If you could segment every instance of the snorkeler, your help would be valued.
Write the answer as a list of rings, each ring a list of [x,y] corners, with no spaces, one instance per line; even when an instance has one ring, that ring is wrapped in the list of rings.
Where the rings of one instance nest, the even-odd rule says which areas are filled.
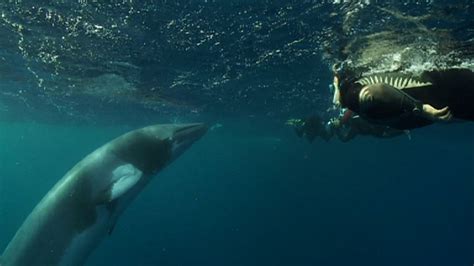
[[[468,69],[452,69],[433,71],[425,71],[419,76],[408,75],[396,73],[375,74],[366,76],[356,75],[350,71],[344,69],[335,74],[334,83],[335,91],[334,102],[357,113],[364,119],[372,123],[388,126],[398,129],[411,129],[426,126],[438,121],[448,121],[452,119],[457,119],[474,121],[474,72]]]
[[[294,127],[296,134],[300,137],[306,138],[309,142],[313,142],[319,135],[323,140],[328,141],[333,137],[334,133],[332,125],[330,123],[326,123],[317,115],[313,115],[305,119],[289,119],[286,124]]]
[[[357,115],[354,115],[352,111],[346,110],[339,116],[331,119],[327,122],[323,121],[318,115],[313,115],[305,119],[289,119],[286,124],[294,127],[296,134],[300,137],[306,138],[309,142],[313,142],[318,136],[328,142],[333,136],[337,136],[338,139],[343,142],[347,142],[359,135],[368,135],[380,138],[392,138],[404,134],[410,133],[407,131],[395,129],[385,126],[373,124],[366,121]]]

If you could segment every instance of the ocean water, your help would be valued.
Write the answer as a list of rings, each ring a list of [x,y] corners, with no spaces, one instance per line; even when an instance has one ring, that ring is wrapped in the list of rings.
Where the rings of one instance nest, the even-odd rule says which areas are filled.
[[[130,130],[156,123],[205,122],[211,127],[207,134],[157,176],[123,213],[114,230],[89,257],[86,266],[217,265],[346,266],[472,266],[474,262],[474,122],[437,124],[411,131],[410,135],[387,139],[360,136],[344,144],[337,140],[308,142],[298,137],[285,121],[317,114],[326,119],[333,117],[331,89],[333,64],[340,63],[372,73],[397,72],[418,74],[427,70],[451,67],[474,69],[474,5],[471,0],[431,1],[306,1],[187,0],[59,1],[18,0],[0,2],[0,171],[0,255],[33,208],[60,178],[83,157],[110,140]]]
[[[87,265],[453,265],[470,265],[473,260],[474,215],[473,186],[474,161],[472,136],[474,129],[472,125],[445,125],[417,131],[410,139],[402,137],[387,141],[365,137],[346,144],[317,142],[310,145],[295,136],[291,130],[241,121],[226,121],[221,128],[211,131],[180,158],[158,175],[124,213],[113,232],[92,255]],[[128,127],[64,126],[30,123],[1,123],[1,140],[5,152],[1,152],[0,249],[4,248],[28,213],[60,177],[81,158],[106,141],[126,131]]]

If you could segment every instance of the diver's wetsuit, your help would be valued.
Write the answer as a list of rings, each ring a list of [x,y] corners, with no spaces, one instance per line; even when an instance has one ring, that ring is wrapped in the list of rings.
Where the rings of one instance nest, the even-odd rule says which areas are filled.
[[[449,70],[425,72],[419,79],[395,74],[388,74],[368,76],[353,82],[342,84],[340,89],[342,105],[358,113],[364,118],[374,123],[382,124],[399,129],[410,129],[425,126],[434,122],[422,115],[423,104],[429,104],[438,109],[448,106],[454,118],[474,121],[474,72],[467,69],[451,69]],[[359,100],[359,94],[365,87],[372,97],[365,101]]]

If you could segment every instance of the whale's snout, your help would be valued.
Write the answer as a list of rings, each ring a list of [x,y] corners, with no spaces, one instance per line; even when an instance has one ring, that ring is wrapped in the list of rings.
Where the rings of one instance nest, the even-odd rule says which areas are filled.
[[[182,154],[186,150],[195,142],[201,138],[207,132],[208,128],[205,124],[201,123],[196,123],[192,124],[175,125],[173,129],[171,138],[172,144],[172,157],[175,158]]]

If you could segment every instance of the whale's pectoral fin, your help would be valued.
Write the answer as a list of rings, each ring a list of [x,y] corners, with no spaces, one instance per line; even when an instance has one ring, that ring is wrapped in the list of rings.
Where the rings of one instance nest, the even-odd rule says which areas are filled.
[[[108,225],[108,229],[107,231],[108,235],[111,235],[114,230],[115,227],[118,220],[118,215],[112,213],[115,213],[116,203],[117,202],[112,202],[106,205],[108,210],[112,215],[110,219],[110,221]]]
[[[126,193],[136,185],[143,175],[142,171],[135,167],[131,164],[125,164],[117,167],[112,173],[111,182],[107,186],[103,188],[96,201],[99,204],[108,204],[115,200],[119,198]]]
[[[115,220],[109,227],[108,231],[107,232],[109,236],[112,234],[115,228],[117,220]],[[0,265],[1,266],[1,263]]]
[[[113,174],[112,180],[114,180],[110,189],[110,202],[120,197],[128,191],[139,181],[143,174],[142,171],[135,167],[131,164],[126,164],[118,167],[113,171],[112,176]]]

